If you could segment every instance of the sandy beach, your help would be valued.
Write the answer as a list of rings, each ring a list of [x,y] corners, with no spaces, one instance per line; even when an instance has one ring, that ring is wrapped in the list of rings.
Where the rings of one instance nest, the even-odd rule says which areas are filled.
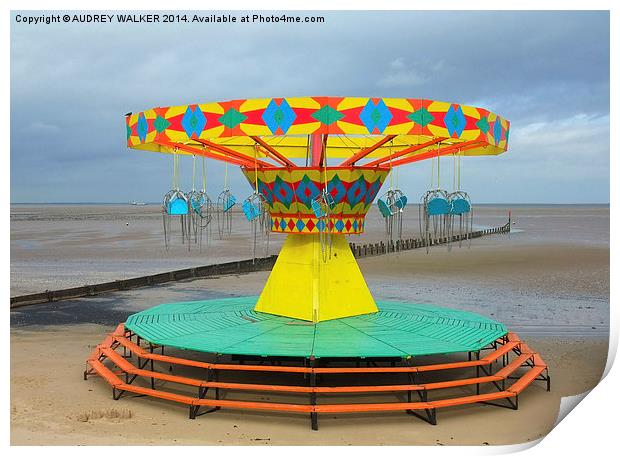
[[[420,250],[362,259],[358,262],[376,299],[428,303],[472,311],[497,319],[524,338],[549,364],[553,390],[548,394],[541,383],[533,385],[521,396],[519,411],[479,405],[442,410],[434,427],[405,414],[395,413],[321,417],[319,433],[311,431],[306,416],[224,410],[188,421],[186,408],[142,398],[126,398],[112,402],[109,386],[96,377],[83,382],[84,361],[94,346],[127,315],[160,303],[259,294],[269,272],[182,282],[85,299],[22,308],[11,312],[11,444],[106,444],[393,445],[508,444],[540,439],[555,423],[561,397],[579,394],[596,386],[606,363],[609,325],[609,208],[604,206],[482,206],[476,209],[476,224],[495,227],[505,223],[510,208],[516,228],[510,235],[499,235],[473,240],[471,248],[432,248],[430,254]],[[239,220],[232,238],[214,241],[206,252],[190,251],[178,243],[168,252],[164,251],[158,207],[106,206],[27,206],[11,207],[11,295],[15,295],[249,257],[248,227]],[[367,234],[349,239],[353,242],[367,242],[382,239],[382,222],[375,212],[368,215]],[[406,236],[417,237],[417,208],[407,212]],[[284,237],[272,235],[272,253],[276,253]]]
[[[124,398],[118,401],[112,400],[109,386],[102,379],[92,378],[84,382],[81,375],[88,352],[104,337],[106,328],[98,325],[76,325],[34,330],[14,330],[12,334],[12,351],[11,374],[11,442],[15,445],[131,445],[135,444],[240,445],[459,445],[510,444],[538,439],[548,433],[555,422],[561,397],[578,394],[594,387],[601,376],[607,353],[607,343],[603,340],[580,340],[556,338],[529,338],[528,343],[543,354],[550,367],[553,385],[551,393],[547,393],[542,384],[535,384],[524,394],[518,411],[483,405],[464,406],[439,412],[437,427],[401,413],[361,414],[346,416],[326,416],[320,418],[320,429],[317,433],[310,430],[307,416],[301,415],[224,410],[188,421],[186,408],[145,398]],[[111,415],[83,421],[85,416],[94,412]],[[120,415],[131,412],[131,417],[114,417],[115,412]]]

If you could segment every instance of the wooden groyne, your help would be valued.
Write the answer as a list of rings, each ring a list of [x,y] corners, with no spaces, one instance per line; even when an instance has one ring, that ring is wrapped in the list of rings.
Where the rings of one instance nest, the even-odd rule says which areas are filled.
[[[426,247],[426,239],[412,238],[393,241],[364,244],[349,243],[352,251],[355,257],[359,258],[409,250]],[[510,220],[504,226],[481,230],[473,232],[468,235],[456,235],[452,236],[452,242],[466,241],[470,238],[478,238],[484,236],[496,234],[505,234],[510,232],[510,227],[511,223]],[[431,240],[429,246],[445,244],[449,241],[447,236],[436,240]]]
[[[157,285],[176,281],[189,280],[226,275],[232,275],[272,269],[278,255],[273,255],[268,257],[230,262],[177,270],[151,275],[119,280],[92,285],[88,285],[60,290],[51,291],[47,290],[45,292],[11,297],[10,304],[11,309],[23,306],[99,295],[112,292],[128,290],[141,287]]]
[[[66,300],[100,295],[108,293],[185,280],[190,280],[227,275],[244,274],[258,271],[271,270],[277,258],[277,254],[269,257],[236,261],[184,269],[127,279],[118,280],[92,285],[88,285],[53,291],[48,290],[44,292],[10,297],[10,309],[30,305],[62,301]],[[359,258],[409,250],[426,247],[424,239],[405,239],[394,242],[363,244],[349,243],[355,257]],[[510,221],[506,224],[500,227],[476,231],[470,234],[471,239],[488,235],[510,233]],[[444,238],[432,242],[431,245],[445,244],[449,239]],[[459,235],[453,237],[453,242],[458,242]],[[466,240],[464,234],[461,240]]]

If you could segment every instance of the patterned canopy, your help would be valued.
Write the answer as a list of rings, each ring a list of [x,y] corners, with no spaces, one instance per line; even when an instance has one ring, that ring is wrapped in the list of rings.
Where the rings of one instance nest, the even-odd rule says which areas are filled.
[[[329,165],[344,167],[358,166],[388,168],[447,154],[474,155],[496,155],[507,151],[510,125],[509,121],[483,108],[424,99],[341,97],[295,97],[250,99],[166,107],[160,107],[126,115],[127,142],[130,148],[159,152],[200,155],[250,168],[266,169],[274,167],[323,166],[330,160]],[[336,165],[332,159],[344,159]]]

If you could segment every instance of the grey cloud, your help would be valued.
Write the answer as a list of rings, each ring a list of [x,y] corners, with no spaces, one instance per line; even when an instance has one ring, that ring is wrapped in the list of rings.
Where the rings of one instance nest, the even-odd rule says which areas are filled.
[[[169,156],[132,151],[126,149],[123,114],[157,106],[253,97],[320,95],[344,95],[429,98],[484,106],[512,120],[511,150],[502,156],[471,159],[464,167],[464,177],[477,201],[605,202],[609,200],[609,18],[608,12],[325,12],[326,24],[320,25],[138,25],[107,24],[98,26],[76,25],[27,26],[11,23],[11,201],[158,201],[170,185],[171,161]],[[410,166],[400,171],[401,179],[412,195],[421,193],[428,184],[426,164]],[[233,174],[233,190],[242,196],[250,190],[237,170]],[[212,192],[218,192],[221,164],[210,164]],[[574,186],[575,179],[589,184]],[[183,165],[190,170],[190,158]]]

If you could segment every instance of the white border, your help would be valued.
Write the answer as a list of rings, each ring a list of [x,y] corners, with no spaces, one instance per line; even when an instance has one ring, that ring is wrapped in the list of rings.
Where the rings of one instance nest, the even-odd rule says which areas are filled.
[[[529,448],[531,454],[567,453],[600,451],[606,453],[615,446],[615,435],[617,431],[615,416],[618,406],[618,395],[619,379],[618,368],[612,366],[618,343],[618,317],[614,297],[616,293],[615,278],[617,268],[612,260],[610,353],[606,369],[606,378],[545,438],[537,445],[531,444],[497,447],[392,447],[387,451],[408,453],[415,451],[467,454],[498,454],[519,451]],[[3,131],[3,151],[10,151],[10,86],[9,75],[10,55],[10,10],[49,9],[104,10],[123,9],[206,10],[342,10],[350,8],[351,4],[334,0],[262,1],[259,7],[255,2],[243,1],[210,2],[193,0],[178,0],[174,2],[136,1],[119,0],[82,2],[76,1],[22,1],[11,0],[3,2],[2,15],[2,59],[5,63],[4,82],[1,92],[2,110],[0,116],[0,124]],[[611,10],[611,81],[619,81],[617,39],[619,26],[617,1],[611,0],[568,1],[538,0],[471,0],[467,2],[453,0],[426,2],[397,1],[383,2],[360,0],[354,3],[355,9],[384,10],[439,10],[443,9],[472,10],[484,9],[499,10]],[[4,393],[2,405],[5,412],[3,421],[4,441],[9,445],[9,370],[5,368],[2,383]],[[8,304],[10,268],[8,242],[3,244],[3,288]],[[610,113],[611,125],[616,125],[618,95],[616,87],[611,85]],[[6,239],[10,238],[9,199],[5,197],[2,207],[5,218],[2,228]],[[254,447],[241,450],[273,454],[292,450],[282,447]],[[6,195],[10,192],[10,166],[5,166],[2,171]],[[9,320],[7,311],[3,316],[5,320],[4,347],[9,347]],[[619,226],[617,217],[612,207],[611,218],[611,232],[616,233]],[[612,177],[611,182],[612,202],[617,200],[619,186]],[[44,451],[83,452],[84,449],[56,447]],[[142,451],[168,453],[172,448],[149,448]],[[369,451],[368,448],[354,447],[350,448],[338,448],[337,451]],[[613,153],[610,161],[612,175],[619,162]],[[13,447],[9,450],[16,453],[29,452],[34,449]],[[119,449],[89,448],[87,452],[119,451]],[[611,136],[611,151],[617,151],[617,137]],[[293,451],[304,453],[317,451],[316,449],[301,447]],[[230,447],[218,447],[217,452],[240,451]],[[616,244],[612,239],[611,246],[612,259],[616,257]],[[309,435],[309,444],[315,439],[320,440],[320,433]]]

